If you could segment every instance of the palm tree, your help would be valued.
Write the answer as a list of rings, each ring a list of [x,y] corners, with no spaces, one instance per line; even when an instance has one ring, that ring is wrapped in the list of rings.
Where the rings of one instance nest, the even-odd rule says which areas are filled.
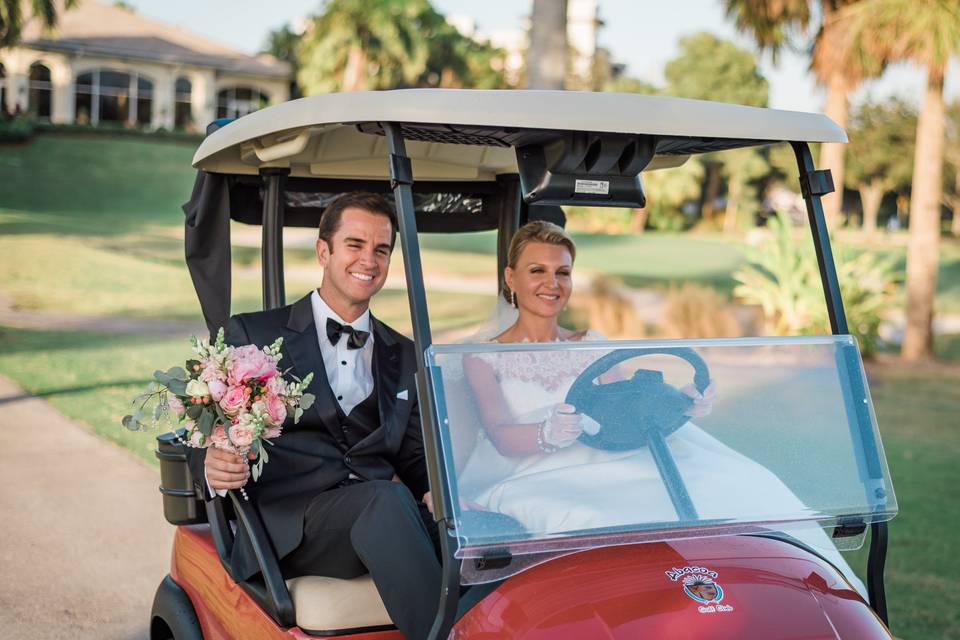
[[[58,4],[57,0],[29,0],[29,4],[22,0],[0,0],[0,49],[12,46],[19,41],[22,27],[26,17],[23,12],[24,6],[29,6],[32,15],[38,17],[47,29],[52,29],[56,26]],[[76,4],[76,0],[64,0],[63,5],[64,10],[71,8]]]
[[[322,14],[313,18],[304,35],[302,43],[301,68],[298,74],[299,83],[307,94],[335,91],[352,91],[412,86],[424,69],[427,56],[427,44],[419,33],[417,18],[427,0],[332,0],[325,5]]]
[[[566,72],[567,42],[567,0],[533,0],[531,19],[530,40],[526,61],[527,69],[528,89],[563,89]]]
[[[760,48],[771,52],[775,59],[780,50],[790,43],[791,34],[807,32],[815,15],[820,15],[820,21],[811,46],[812,52],[811,67],[819,83],[826,87],[827,95],[825,113],[841,127],[847,127],[849,108],[849,95],[863,80],[880,74],[883,68],[879,61],[859,51],[844,46],[846,26],[841,10],[863,0],[723,0],[728,18],[732,16],[738,29],[752,36]],[[823,197],[824,215],[831,226],[836,225],[840,218],[844,178],[844,145],[834,143],[822,145],[819,166],[832,171],[836,191]]]
[[[901,352],[903,359],[914,361],[932,356],[932,325],[939,259],[940,215],[945,138],[944,76],[950,57],[960,53],[960,7],[955,0],[865,0],[860,4],[845,8],[843,18],[848,24],[848,39],[846,46],[851,50],[861,50],[871,57],[886,62],[911,61],[926,68],[926,85],[918,118],[911,195],[907,271],[906,327]]]

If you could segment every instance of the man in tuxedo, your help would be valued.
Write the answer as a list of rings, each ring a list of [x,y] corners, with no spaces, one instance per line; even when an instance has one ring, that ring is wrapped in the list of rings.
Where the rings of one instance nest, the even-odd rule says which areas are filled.
[[[283,337],[281,368],[292,367],[291,373],[301,379],[311,372],[315,375],[307,391],[317,398],[297,425],[288,420],[280,437],[274,440],[260,480],[250,484],[248,463],[224,451],[210,448],[194,462],[196,478],[205,476],[209,489],[221,493],[244,486],[262,518],[286,578],[309,574],[348,579],[369,572],[393,621],[408,639],[426,638],[435,615],[441,580],[441,571],[429,529],[435,526],[422,503],[428,487],[414,378],[417,365],[413,343],[369,314],[369,300],[383,287],[397,234],[393,213],[384,198],[366,192],[342,195],[323,212],[316,249],[323,276],[320,288],[287,307],[233,316],[226,331],[227,343],[265,345]],[[251,548],[240,528],[229,564],[235,578],[246,580],[259,570]]]

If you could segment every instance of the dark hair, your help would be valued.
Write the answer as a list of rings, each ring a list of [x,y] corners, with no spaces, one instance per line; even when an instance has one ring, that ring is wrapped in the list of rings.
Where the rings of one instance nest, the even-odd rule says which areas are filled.
[[[348,208],[355,208],[387,217],[390,222],[392,231],[391,238],[391,249],[395,246],[397,227],[396,217],[390,204],[383,196],[369,192],[349,192],[339,196],[325,209],[321,217],[318,228],[318,238],[325,241],[332,252],[331,238],[339,228],[343,212]]]

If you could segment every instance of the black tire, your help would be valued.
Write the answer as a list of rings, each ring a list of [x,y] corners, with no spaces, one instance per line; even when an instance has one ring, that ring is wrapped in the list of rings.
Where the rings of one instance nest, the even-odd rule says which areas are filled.
[[[152,606],[150,630],[150,640],[203,640],[201,628],[193,606],[186,592],[167,575],[158,587]]]

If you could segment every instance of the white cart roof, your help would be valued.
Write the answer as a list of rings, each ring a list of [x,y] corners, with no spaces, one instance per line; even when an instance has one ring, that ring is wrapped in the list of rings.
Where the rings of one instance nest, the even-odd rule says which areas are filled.
[[[195,154],[192,165],[212,173],[253,174],[266,167],[287,167],[293,176],[359,179],[387,178],[386,141],[380,123],[402,123],[416,180],[490,181],[498,174],[517,172],[514,146],[542,141],[566,131],[658,136],[657,155],[647,169],[679,165],[691,154],[786,141],[847,142],[846,132],[824,115],[669,97],[631,94],[552,91],[495,91],[440,89],[413,89],[405,90],[317,95],[276,105],[245,116],[208,136]]]

